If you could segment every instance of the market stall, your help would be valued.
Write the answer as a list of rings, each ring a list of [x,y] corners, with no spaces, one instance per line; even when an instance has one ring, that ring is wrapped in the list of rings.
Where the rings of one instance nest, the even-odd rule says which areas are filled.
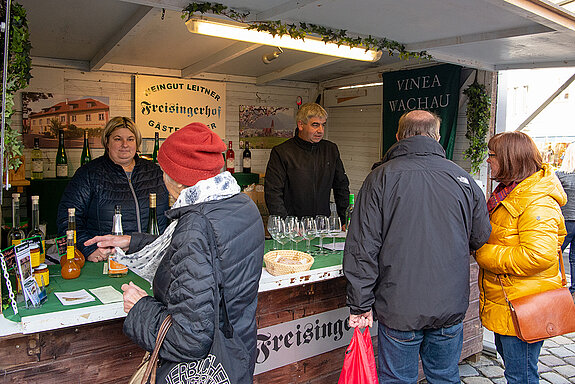
[[[111,285],[118,293],[122,284],[131,281],[150,291],[150,284],[131,272],[123,278],[112,278],[102,275],[103,263],[86,263],[78,280],[63,280],[59,275],[59,266],[51,266],[47,301],[41,308],[27,309],[20,303],[18,316],[11,310],[5,311],[0,321],[0,375],[2,382],[13,383],[59,382],[64,383],[126,383],[145,353],[122,333],[124,311],[120,300],[105,304],[100,299],[77,305],[65,306],[55,297],[55,292],[68,292],[83,289],[88,291]],[[258,331],[258,355],[254,383],[336,382],[343,363],[343,353],[352,335],[345,322],[349,312],[345,306],[345,282],[341,269],[342,251],[316,257],[311,270],[287,275],[273,276],[264,270],[260,282],[257,317]],[[477,267],[472,262],[471,302],[465,322],[462,359],[481,351],[481,328],[478,317]],[[266,240],[266,249],[271,249],[272,242]]]

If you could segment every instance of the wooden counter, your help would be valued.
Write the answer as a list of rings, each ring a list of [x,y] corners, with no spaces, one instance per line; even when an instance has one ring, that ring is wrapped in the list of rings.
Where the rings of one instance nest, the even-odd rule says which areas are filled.
[[[258,334],[258,355],[254,383],[336,383],[341,370],[345,348],[351,339],[352,330],[346,328],[345,321],[349,313],[345,305],[345,282],[341,270],[341,254],[317,259],[318,268],[297,274],[274,277],[264,271],[261,281],[257,314]],[[123,318],[122,303],[96,305],[80,310],[76,308],[43,315],[48,321],[36,321],[32,315],[24,316],[19,324],[0,317],[0,383],[126,383],[145,353],[122,333]],[[462,359],[482,350],[482,330],[478,317],[477,265],[472,262],[472,274],[470,306],[464,325],[464,341]],[[102,285],[107,285],[110,279],[103,277]],[[376,336],[373,340],[375,349],[378,343]],[[372,327],[372,335],[376,334],[376,327]]]

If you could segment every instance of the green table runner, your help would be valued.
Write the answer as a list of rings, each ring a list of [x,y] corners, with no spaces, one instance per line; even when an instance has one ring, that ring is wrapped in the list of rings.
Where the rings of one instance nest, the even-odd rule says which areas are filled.
[[[54,292],[66,292],[86,289],[89,293],[89,289],[107,286],[111,286],[120,292],[122,284],[132,282],[148,292],[148,294],[152,294],[150,284],[139,276],[130,271],[126,276],[112,278],[103,274],[104,262],[94,263],[87,261],[82,269],[80,277],[70,280],[63,279],[60,274],[60,265],[49,265],[50,282],[47,288],[47,299],[40,308],[26,308],[24,302],[18,303],[19,314],[14,314],[11,306],[3,312],[5,318],[9,320],[18,322],[21,321],[21,317],[57,312],[73,309],[102,305],[99,299],[93,295],[96,301],[81,304],[64,306],[54,294]]]

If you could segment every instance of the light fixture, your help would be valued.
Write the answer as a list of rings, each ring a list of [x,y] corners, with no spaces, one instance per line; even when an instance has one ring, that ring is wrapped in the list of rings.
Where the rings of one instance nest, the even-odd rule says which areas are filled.
[[[297,50],[326,55],[340,57],[349,59],[374,62],[378,60],[382,55],[382,51],[370,50],[366,50],[360,47],[351,47],[344,45],[339,45],[329,42],[326,43],[314,37],[306,37],[305,40],[292,38],[287,35],[275,37],[268,33],[255,30],[248,30],[246,24],[236,23],[222,23],[202,18],[193,18],[185,22],[190,32],[211,36],[220,37],[236,40]]]
[[[262,60],[265,64],[269,64],[274,60],[278,58],[283,52],[282,48],[281,47],[277,47],[277,50],[274,50],[274,52],[262,56]]]

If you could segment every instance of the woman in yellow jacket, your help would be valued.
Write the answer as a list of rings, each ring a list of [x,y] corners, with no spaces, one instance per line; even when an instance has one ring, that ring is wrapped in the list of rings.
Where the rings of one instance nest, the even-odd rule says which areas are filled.
[[[479,266],[480,314],[483,325],[495,333],[495,342],[498,353],[503,357],[507,382],[511,384],[539,383],[537,364],[543,341],[529,344],[517,338],[503,290],[510,300],[536,293],[562,287],[558,253],[566,233],[565,225],[560,207],[566,203],[567,197],[559,181],[548,164],[542,164],[542,158],[535,144],[529,136],[520,132],[505,132],[492,137],[488,143],[489,153],[488,162],[491,166],[492,178],[500,183],[487,201],[492,229],[488,242],[476,252],[476,259]]]

